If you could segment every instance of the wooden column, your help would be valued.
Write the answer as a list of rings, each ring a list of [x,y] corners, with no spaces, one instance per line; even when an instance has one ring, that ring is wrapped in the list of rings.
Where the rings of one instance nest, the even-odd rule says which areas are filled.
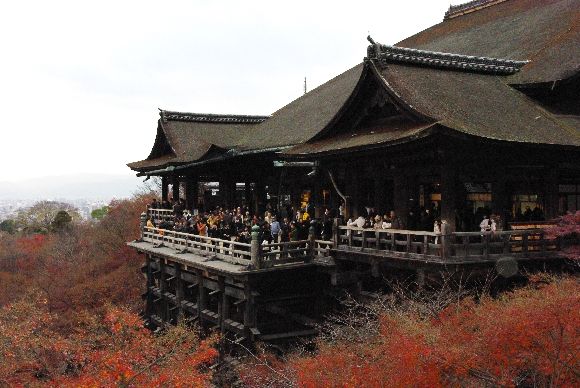
[[[260,180],[256,181],[254,196],[255,206],[254,204],[255,213],[262,215],[265,211],[266,199],[266,192],[265,188],[266,184],[264,180]]]
[[[491,182],[492,186],[492,211],[493,213],[501,216],[502,225],[498,225],[498,227],[505,228],[507,225],[507,218],[510,213],[509,204],[509,199],[507,189],[506,171],[505,167],[497,165],[496,170],[495,179]]]
[[[458,185],[458,181],[457,172],[454,167],[444,163],[441,168],[441,219],[446,220],[451,232],[456,231],[456,209]]]
[[[145,314],[148,319],[151,315],[153,310],[153,302],[154,296],[151,289],[154,285],[153,271],[151,266],[152,264],[151,254],[146,254],[146,282],[147,288],[146,299]]]
[[[409,174],[409,170],[399,168],[398,165],[394,172],[393,177],[394,177],[393,182],[394,190],[393,197],[393,201],[394,209],[389,209],[389,210],[394,210],[396,214],[403,222],[405,228],[407,225],[407,208],[410,194],[410,180],[413,180],[406,174]]]
[[[191,176],[187,176],[185,183],[185,194],[186,208],[191,210],[197,207],[198,197],[198,182],[197,177]]]
[[[345,215],[347,217],[355,218],[359,216],[360,212],[359,206],[360,206],[359,196],[359,192],[358,177],[361,172],[357,173],[356,169],[347,170],[347,175],[345,193],[349,201],[347,205],[348,213],[350,213]]]
[[[177,201],[180,197],[180,192],[179,188],[180,184],[180,181],[178,176],[174,176],[172,180],[172,193],[173,201]]]
[[[230,176],[225,176],[220,182],[220,193],[224,204],[226,208],[232,208],[235,204],[235,179]]]
[[[311,201],[315,208],[315,214],[309,216],[319,219],[321,218],[323,213],[322,208],[322,195],[321,190],[322,190],[320,181],[323,177],[320,171],[317,176],[314,178]]]
[[[548,220],[552,219],[558,216],[558,193],[558,169],[556,166],[552,166],[548,168],[544,175],[544,211],[545,219]]]
[[[247,207],[251,214],[253,213],[252,208],[252,197],[251,186],[250,182],[245,182],[244,185],[244,190],[245,206]]]
[[[256,312],[254,300],[249,282],[247,280],[244,284],[244,288],[245,306],[243,319],[244,329],[248,338],[250,337],[251,333],[251,329],[256,327]]]
[[[380,176],[375,179],[374,183],[375,185],[374,206],[379,215],[383,215],[387,211],[392,209],[386,209],[386,179],[384,176]]]
[[[176,322],[178,322],[183,318],[182,302],[184,298],[184,294],[183,281],[181,277],[182,269],[183,265],[174,261],[175,275],[175,293],[177,308],[177,312]]]
[[[198,297],[197,304],[198,316],[199,322],[201,327],[203,327],[203,311],[207,309],[207,291],[204,284],[203,271],[198,269],[196,271],[196,275],[198,286]]]
[[[167,289],[167,285],[165,267],[166,267],[164,259],[159,259],[158,263],[159,273],[159,288],[161,296],[160,307],[158,311],[160,317],[163,321],[167,321],[169,317],[168,312],[168,304],[166,299],[164,295]]]
[[[225,320],[229,318],[229,298],[226,294],[225,289],[225,276],[218,276],[218,288],[220,292],[218,302],[218,323],[222,332],[225,332]]]
[[[168,187],[169,181],[167,176],[162,176],[161,179],[161,196],[162,201],[167,201],[168,199]]]

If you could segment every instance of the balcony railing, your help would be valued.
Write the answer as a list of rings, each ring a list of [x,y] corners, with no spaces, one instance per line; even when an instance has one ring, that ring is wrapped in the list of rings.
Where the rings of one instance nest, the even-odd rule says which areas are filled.
[[[455,232],[447,234],[419,231],[388,229],[367,229],[348,226],[338,226],[336,241],[338,249],[346,249],[378,254],[386,254],[390,255],[430,261],[439,261],[452,263],[459,261],[481,261],[496,260],[503,257],[520,258],[548,257],[560,250],[560,239],[547,237],[542,229],[487,232]]]
[[[252,229],[250,244],[246,243],[198,235],[153,227],[146,227],[146,220],[147,215],[157,223],[164,221],[172,224],[174,216],[172,210],[160,209],[148,209],[147,214],[142,214],[141,224],[142,234],[141,240],[150,243],[157,248],[169,248],[175,251],[175,254],[192,253],[213,259],[235,264],[245,265],[249,269],[262,269],[310,262],[316,258],[328,257],[330,249],[334,246],[332,241],[316,240],[312,232],[306,240],[264,244],[260,244],[259,235],[259,227],[255,226]]]
[[[386,229],[370,229],[335,225],[333,241],[317,240],[312,227],[307,240],[265,244],[260,244],[259,235],[259,227],[253,226],[250,243],[246,243],[144,226],[147,214],[142,214],[142,240],[151,243],[157,247],[168,247],[183,253],[190,252],[235,264],[246,265],[248,269],[262,269],[310,262],[314,260],[329,262],[331,249],[365,252],[369,254],[428,261],[448,263],[492,261],[507,257],[516,259],[537,258],[547,258],[557,255],[561,248],[561,239],[548,237],[543,229],[530,229],[490,232],[464,232],[440,233],[408,230]],[[148,209],[148,216],[157,222],[164,221],[172,223],[174,217],[172,210],[160,209]]]

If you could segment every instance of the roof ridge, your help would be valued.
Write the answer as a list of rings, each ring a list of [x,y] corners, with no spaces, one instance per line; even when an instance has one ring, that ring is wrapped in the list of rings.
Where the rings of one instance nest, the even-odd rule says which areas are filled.
[[[473,0],[468,2],[456,5],[450,5],[449,9],[445,12],[444,19],[445,20],[453,18],[485,8],[507,1],[508,0]]]
[[[376,60],[383,68],[389,62],[414,64],[424,66],[491,74],[508,75],[518,72],[528,61],[523,61],[517,60],[458,54],[423,50],[387,45],[375,43],[369,35],[368,39],[372,43],[367,50],[367,59]]]
[[[271,116],[253,115],[225,114],[195,113],[187,112],[168,111],[160,109],[160,115],[163,122],[172,121],[181,121],[198,122],[219,123],[246,124],[255,124],[263,122]]]

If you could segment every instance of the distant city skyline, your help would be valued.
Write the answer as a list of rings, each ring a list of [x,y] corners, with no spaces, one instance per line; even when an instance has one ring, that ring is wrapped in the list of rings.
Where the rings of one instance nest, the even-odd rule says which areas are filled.
[[[132,172],[125,174],[63,174],[63,175],[5,181],[0,181],[0,200],[75,200],[79,199],[88,200],[104,200],[109,201],[114,198],[127,198],[144,188],[143,177],[136,177]]]
[[[3,117],[2,136],[4,146],[0,155],[0,185],[46,176],[99,173],[126,176],[132,175],[125,163],[142,159],[148,155],[155,132],[158,108],[197,112],[251,114],[270,114],[301,95],[306,77],[309,90],[360,62],[366,54],[366,36],[370,33],[376,41],[391,44],[441,21],[451,2],[410,0],[403,2],[368,1],[353,2],[293,2],[291,6],[265,1],[236,2],[172,1],[161,3],[151,1],[95,2],[91,3],[59,0],[49,2],[29,0],[4,4],[0,24],[4,52],[10,54],[0,65],[0,113]]]

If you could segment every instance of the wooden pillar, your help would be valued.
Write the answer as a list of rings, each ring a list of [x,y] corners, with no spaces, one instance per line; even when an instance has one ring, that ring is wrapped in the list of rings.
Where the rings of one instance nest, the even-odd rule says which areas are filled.
[[[502,166],[496,166],[495,179],[491,182],[492,198],[492,212],[500,216],[502,224],[497,226],[503,229],[507,227],[507,218],[510,214],[509,203],[509,199],[507,190],[506,169]]]
[[[165,297],[165,293],[167,289],[166,272],[165,267],[166,267],[164,259],[159,259],[158,263],[159,273],[159,290],[161,295],[161,299],[160,303],[161,305],[158,311],[160,317],[163,321],[167,321],[169,317],[168,312],[168,305],[167,301]]]
[[[441,168],[441,219],[446,220],[451,232],[456,231],[456,218],[458,182],[457,173],[453,166],[444,163]]]
[[[148,319],[151,315],[153,310],[153,300],[154,296],[153,296],[151,288],[154,286],[154,282],[152,266],[152,259],[150,254],[146,254],[146,282],[147,288],[146,299],[145,314]]]
[[[227,206],[226,200],[227,196],[227,192],[226,194],[227,189],[226,184],[224,179],[220,177],[218,181],[218,186],[220,201],[219,206]]]
[[[185,183],[185,194],[186,208],[191,210],[197,207],[198,188],[198,184],[197,177],[191,176],[187,176]]]
[[[354,219],[360,215],[359,209],[360,204],[359,197],[359,192],[358,177],[361,173],[357,173],[356,169],[347,170],[347,178],[346,183],[345,194],[350,202],[347,205],[348,214],[345,215],[346,218],[350,217]]]
[[[315,211],[313,215],[312,214],[309,216],[319,219],[321,218],[323,213],[322,208],[322,195],[321,191],[322,189],[320,180],[324,177],[322,177],[320,172],[314,179],[311,199],[313,206],[314,204]]]
[[[161,179],[161,196],[162,201],[167,201],[168,199],[168,187],[169,181],[167,176],[162,176]]]
[[[179,200],[180,196],[180,192],[179,188],[180,184],[180,181],[178,176],[174,176],[172,180],[172,195],[173,201],[175,201]]]
[[[198,316],[199,322],[201,327],[203,327],[203,311],[207,309],[207,291],[205,287],[203,275],[203,271],[198,269],[196,271],[196,275],[198,286],[198,295],[197,306]]]
[[[252,205],[252,197],[251,186],[250,182],[245,181],[247,182],[244,182],[244,204],[250,212],[251,214],[253,213],[251,203]]]
[[[235,180],[232,176],[227,176],[220,180],[220,194],[223,203],[226,208],[232,208],[235,204]]]
[[[255,213],[261,215],[265,212],[266,198],[266,192],[265,188],[266,184],[264,180],[263,179],[256,181],[254,196],[255,206]]]
[[[394,210],[396,214],[403,222],[403,227],[406,228],[407,224],[407,217],[408,209],[407,209],[410,193],[410,179],[408,175],[409,171],[401,168],[397,166],[396,170],[394,171],[393,188],[393,201],[394,209],[389,209],[389,210]]]
[[[182,302],[184,298],[184,294],[183,281],[181,276],[182,270],[183,265],[174,261],[175,275],[175,295],[177,307],[177,315],[176,322],[178,322],[183,318]]]
[[[386,209],[386,179],[384,176],[380,176],[375,178],[374,185],[374,189],[375,193],[374,198],[374,207],[376,210],[377,214],[383,215],[387,211],[392,209]]]
[[[559,205],[558,200],[558,169],[556,166],[552,166],[544,173],[544,211],[545,219],[548,220],[552,219],[558,216],[558,210]]]
[[[244,329],[248,338],[251,334],[251,329],[256,327],[256,311],[255,306],[254,299],[249,281],[244,282],[244,290],[245,306],[243,319]]]
[[[226,294],[225,289],[225,276],[218,276],[218,288],[220,292],[218,302],[218,323],[222,332],[225,332],[226,327],[225,326],[225,320],[229,318],[229,298]]]

